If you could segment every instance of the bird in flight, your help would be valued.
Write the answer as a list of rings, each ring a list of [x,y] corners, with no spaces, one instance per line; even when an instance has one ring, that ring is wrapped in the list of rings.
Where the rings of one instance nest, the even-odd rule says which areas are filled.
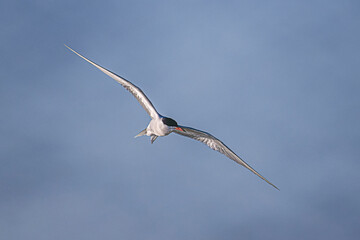
[[[218,151],[246,168],[275,188],[279,190],[275,185],[270,182],[256,171],[229,148],[221,141],[212,135],[206,132],[192,128],[178,125],[176,121],[172,119],[159,114],[151,102],[141,89],[122,77],[106,69],[86,58],[69,47],[70,46],[64,45],[70,50],[118,82],[135,97],[145,110],[150,116],[151,120],[148,126],[137,135],[135,137],[146,135],[150,137],[152,143],[160,136],[166,136],[173,132],[177,134],[191,138],[204,143],[214,150]]]

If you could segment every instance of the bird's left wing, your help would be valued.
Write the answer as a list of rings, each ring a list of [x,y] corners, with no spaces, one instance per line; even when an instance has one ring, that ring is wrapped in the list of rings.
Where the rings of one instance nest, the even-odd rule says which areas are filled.
[[[160,116],[151,102],[143,92],[142,90],[133,84],[129,81],[114,73],[106,69],[86,58],[72,49],[66,45],[65,44],[66,47],[77,55],[85,60],[106,74],[118,82],[126,89],[133,94],[133,95],[138,101],[150,116],[152,119],[157,118]]]
[[[245,167],[272,186],[279,190],[275,185],[270,182],[256,171],[254,169],[238,156],[220,140],[208,133],[203,131],[188,127],[180,126],[178,126],[182,129],[186,131],[182,131],[176,130],[174,132],[180,135],[186,136],[196,140],[202,142],[207,145],[212,149],[217,151],[225,155],[229,158],[240,164]]]

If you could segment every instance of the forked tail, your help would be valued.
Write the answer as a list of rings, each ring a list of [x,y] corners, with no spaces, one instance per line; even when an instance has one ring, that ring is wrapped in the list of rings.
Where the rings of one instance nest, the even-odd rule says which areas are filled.
[[[143,130],[138,134],[133,138],[135,138],[145,135],[146,135],[147,131],[146,132],[146,128]]]

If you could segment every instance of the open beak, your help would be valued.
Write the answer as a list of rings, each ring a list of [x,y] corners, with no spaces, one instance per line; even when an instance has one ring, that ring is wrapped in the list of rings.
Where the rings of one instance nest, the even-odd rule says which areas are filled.
[[[179,127],[174,128],[179,131],[186,132],[183,128]]]

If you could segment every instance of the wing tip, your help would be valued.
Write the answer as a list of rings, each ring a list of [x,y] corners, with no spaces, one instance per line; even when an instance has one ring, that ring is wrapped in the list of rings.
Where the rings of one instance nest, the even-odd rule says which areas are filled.
[[[278,188],[278,187],[271,183],[271,182],[261,175],[254,170],[255,172],[254,173],[266,182],[270,185],[272,186],[279,191],[281,190]]]
[[[280,189],[269,181],[264,177],[263,176],[259,174],[260,175],[256,174],[257,175],[262,179],[268,183],[268,184],[272,186],[279,191],[280,191]]]
[[[270,185],[277,189],[279,191],[281,190],[273,184],[271,182]]]
[[[64,46],[70,50],[74,51],[72,50],[74,49],[71,49],[68,45],[64,43]]]

